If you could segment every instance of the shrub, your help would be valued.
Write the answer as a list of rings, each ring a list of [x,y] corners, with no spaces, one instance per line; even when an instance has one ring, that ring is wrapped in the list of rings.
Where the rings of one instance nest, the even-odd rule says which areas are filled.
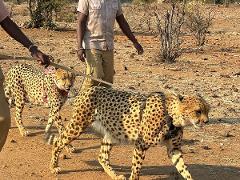
[[[205,44],[206,36],[208,32],[209,27],[212,25],[213,15],[212,11],[205,8],[204,4],[200,2],[193,1],[187,4],[186,13],[186,23],[185,23],[187,27],[193,35],[195,38],[197,46],[202,46]]]
[[[54,13],[57,13],[61,8],[64,5],[65,1],[63,0],[29,0],[28,3],[30,14],[31,19],[29,25],[28,23],[28,27],[35,28],[44,27],[49,29],[53,29],[55,26],[53,19],[54,15]]]
[[[171,63],[175,62],[176,58],[180,56],[182,52],[180,46],[182,42],[180,38],[182,34],[181,32],[182,26],[184,22],[184,15],[185,15],[184,11],[185,7],[185,3],[181,4],[183,5],[178,5],[174,3],[172,3],[171,8],[170,10],[167,10],[163,18],[161,18],[161,16],[155,12],[155,15],[157,24],[157,28],[159,35],[161,45],[160,46],[160,59],[164,62]]]

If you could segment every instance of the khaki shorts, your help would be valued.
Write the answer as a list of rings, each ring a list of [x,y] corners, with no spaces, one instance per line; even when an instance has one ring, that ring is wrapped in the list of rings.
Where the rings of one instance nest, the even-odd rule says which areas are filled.
[[[0,107],[1,105],[0,110],[0,151],[1,151],[3,146],[4,146],[8,133],[10,126],[10,112],[8,104],[5,97],[3,86],[3,82],[4,78],[1,68],[0,69]]]
[[[87,64],[86,74],[89,75],[93,76],[93,77],[101,79],[110,83],[113,83],[113,77],[115,73],[114,68],[114,58],[113,51],[104,51],[93,49],[91,50],[86,50],[86,66]],[[90,87],[99,85],[109,87],[108,85],[95,81],[89,78],[86,78],[84,81],[81,89],[89,88]]]

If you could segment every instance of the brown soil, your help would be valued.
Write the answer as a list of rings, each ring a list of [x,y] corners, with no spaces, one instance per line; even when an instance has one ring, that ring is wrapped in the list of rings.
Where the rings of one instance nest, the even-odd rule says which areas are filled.
[[[184,94],[199,93],[211,104],[210,124],[200,131],[193,128],[186,128],[184,132],[184,142],[183,147],[184,159],[195,179],[204,180],[223,180],[228,179],[235,180],[240,179],[240,157],[239,153],[240,145],[240,55],[240,6],[226,8],[217,6],[213,9],[216,13],[216,18],[207,38],[207,42],[201,51],[192,51],[184,53],[174,64],[164,64],[155,62],[158,51],[158,41],[157,37],[141,34],[137,36],[146,51],[142,56],[137,55],[130,42],[123,35],[117,35],[115,42],[116,46],[115,59],[116,74],[115,79],[115,87],[120,89],[133,88],[139,92],[159,91],[164,88]],[[60,165],[63,171],[58,177],[51,174],[48,168],[51,156],[51,146],[46,144],[43,139],[43,134],[48,114],[48,109],[28,105],[24,111],[24,122],[26,126],[33,134],[29,137],[21,137],[14,121],[14,109],[12,109],[12,126],[7,141],[3,150],[0,154],[0,180],[17,179],[95,179],[101,180],[110,179],[103,171],[97,160],[101,139],[90,130],[73,143],[78,149],[78,153],[70,155],[65,152],[66,158],[60,158]],[[43,51],[49,53],[61,64],[68,66],[72,66],[78,71],[84,72],[84,64],[79,62],[74,51],[76,44],[76,33],[72,31],[49,31],[40,29],[22,30],[35,41]],[[165,147],[152,147],[147,153],[140,179],[181,179],[174,167],[167,156]],[[4,31],[0,28],[0,64],[4,72],[11,66],[18,62],[24,62],[33,63],[28,60],[28,52],[20,45],[7,36]],[[114,147],[111,158],[114,168],[120,174],[128,176],[131,170],[132,145],[121,145]],[[21,6],[14,6],[16,13],[13,17],[20,25],[22,20],[27,18],[17,12],[23,12]],[[71,117],[71,102],[65,105],[61,114],[68,119]],[[78,89],[82,82],[82,77],[77,77],[74,89]],[[186,37],[188,47],[195,47],[194,43],[190,37]]]

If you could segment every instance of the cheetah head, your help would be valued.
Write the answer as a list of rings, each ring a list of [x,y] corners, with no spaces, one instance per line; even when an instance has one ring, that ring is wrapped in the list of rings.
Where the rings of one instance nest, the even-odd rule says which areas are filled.
[[[201,97],[196,95],[197,96],[179,96],[179,115],[181,122],[177,122],[181,125],[179,126],[187,126],[192,125],[196,128],[198,128],[202,127],[203,124],[208,123],[209,119],[208,115],[210,108],[210,107],[205,100]]]
[[[53,75],[55,83],[60,90],[63,90],[68,92],[72,86],[74,81],[75,77],[73,74],[73,73],[67,71],[62,69],[56,69],[55,73]]]

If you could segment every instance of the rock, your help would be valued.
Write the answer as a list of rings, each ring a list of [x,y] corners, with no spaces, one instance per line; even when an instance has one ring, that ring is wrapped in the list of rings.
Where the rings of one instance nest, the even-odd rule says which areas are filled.
[[[131,53],[130,56],[130,58],[134,58],[135,57],[135,53]]]
[[[195,152],[193,148],[189,148],[189,153],[195,153]]]
[[[220,74],[221,77],[227,78],[231,78],[230,75]]]
[[[235,72],[234,76],[240,76],[240,71],[236,73]]]
[[[224,149],[224,144],[222,143],[220,143],[220,150],[223,151]]]
[[[221,135],[224,137],[234,137],[231,133],[230,135],[230,131],[226,131]]]
[[[33,172],[31,172],[30,176],[34,176],[37,175]]]
[[[163,87],[166,89],[171,89],[171,86],[167,84]]]
[[[207,145],[205,145],[201,147],[205,150],[210,150],[211,148]]]
[[[212,97],[214,98],[218,98],[220,97],[216,94],[213,94]]]

